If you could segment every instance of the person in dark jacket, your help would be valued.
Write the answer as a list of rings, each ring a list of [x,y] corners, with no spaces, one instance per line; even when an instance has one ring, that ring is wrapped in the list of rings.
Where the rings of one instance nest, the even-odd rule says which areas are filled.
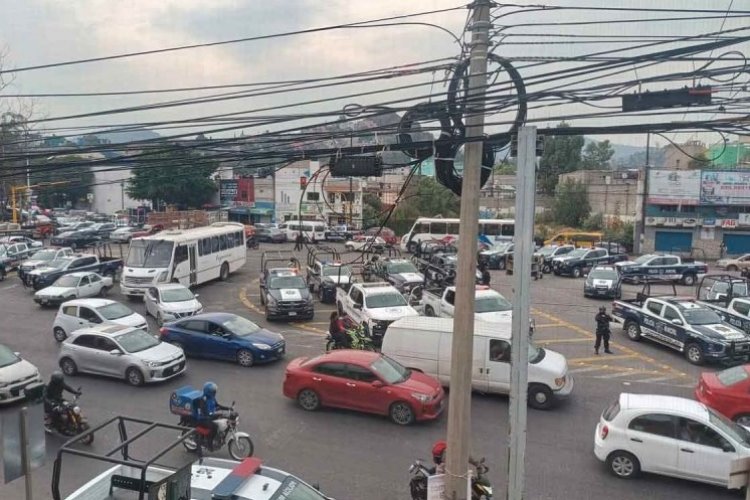
[[[487,265],[483,263],[483,264],[480,265],[481,279],[482,285],[490,287],[491,276]]]
[[[64,400],[64,392],[68,392],[76,396],[80,396],[80,392],[67,385],[64,380],[63,374],[59,371],[52,372],[52,374],[44,392],[44,403],[45,413],[51,417],[53,427],[56,427],[59,422],[59,408]]]
[[[300,231],[295,238],[295,242],[294,251],[301,251],[303,248],[304,238],[301,232]]]
[[[339,316],[338,312],[335,311],[330,314],[329,332],[334,341],[337,348],[349,349],[351,346],[350,339],[346,332],[346,328],[343,319]]]
[[[218,430],[218,426],[214,420],[221,417],[220,411],[229,411],[230,408],[219,404],[216,398],[217,386],[214,382],[206,382],[203,387],[203,396],[198,400],[197,424],[209,428],[211,432],[207,439],[208,445],[210,447]]]
[[[599,310],[598,314],[595,316],[596,328],[595,354],[599,355],[599,349],[603,340],[604,348],[604,352],[608,354],[613,354],[609,347],[610,331],[610,322],[614,321],[611,316],[607,314],[606,309],[603,305]]]

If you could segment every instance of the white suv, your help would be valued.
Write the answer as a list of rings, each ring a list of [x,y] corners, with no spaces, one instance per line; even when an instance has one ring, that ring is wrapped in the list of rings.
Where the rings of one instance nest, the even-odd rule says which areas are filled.
[[[374,283],[356,283],[351,286],[348,292],[339,288],[337,292],[337,307],[340,314],[348,315],[354,323],[365,326],[376,345],[380,345],[387,328],[392,322],[405,317],[414,316],[419,316],[418,312],[409,305],[405,297],[393,286],[385,282],[376,282]]]
[[[750,431],[734,423],[717,412],[694,400],[668,396],[624,393],[604,411],[596,428],[594,448],[596,457],[605,463],[614,475],[621,478],[633,478],[641,471],[698,481],[728,487],[731,461],[750,456]]]
[[[92,327],[103,324],[115,324],[134,327],[147,331],[148,326],[145,318],[122,304],[112,300],[104,299],[76,299],[61,303],[53,324],[53,336],[59,342],[64,341],[68,335],[79,329]]]

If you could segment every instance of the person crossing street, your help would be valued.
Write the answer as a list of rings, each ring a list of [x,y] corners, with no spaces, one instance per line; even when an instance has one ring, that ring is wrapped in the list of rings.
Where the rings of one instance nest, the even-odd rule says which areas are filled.
[[[603,305],[599,310],[598,314],[595,316],[596,328],[595,354],[599,355],[599,350],[603,341],[604,348],[604,352],[608,354],[614,354],[610,349],[609,343],[610,335],[610,322],[614,321],[611,316],[607,314],[606,309]]]

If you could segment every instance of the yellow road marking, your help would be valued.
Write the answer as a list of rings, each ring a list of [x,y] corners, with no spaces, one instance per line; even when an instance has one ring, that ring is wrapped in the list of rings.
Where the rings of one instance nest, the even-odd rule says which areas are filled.
[[[314,333],[323,335],[327,334],[327,332],[323,330],[316,328],[308,326],[307,327],[308,323],[300,323],[296,322],[294,323],[290,323],[290,325],[300,329]]]
[[[254,305],[247,297],[247,287],[241,287],[239,294],[239,298],[242,303],[249,309],[259,314],[264,314],[264,312]]]
[[[559,338],[557,339],[548,339],[535,341],[535,343],[539,345],[543,345],[563,343],[591,343],[591,338]]]
[[[626,359],[631,359],[636,357],[632,355],[614,355],[602,354],[596,356],[581,358],[576,358],[568,359],[568,364],[573,364],[586,363],[596,361],[605,360],[603,361]]]
[[[564,326],[559,323],[549,323],[545,324],[541,324],[535,325],[535,328],[546,328],[559,327]]]
[[[646,355],[640,353],[622,344],[617,343],[618,349],[644,362],[652,364],[662,369],[676,377],[693,379],[689,375],[676,369],[669,365],[660,362]],[[595,338],[595,334],[585,329],[564,320],[552,314],[532,308],[532,312],[568,328],[591,339]],[[613,359],[610,355],[607,359]]]

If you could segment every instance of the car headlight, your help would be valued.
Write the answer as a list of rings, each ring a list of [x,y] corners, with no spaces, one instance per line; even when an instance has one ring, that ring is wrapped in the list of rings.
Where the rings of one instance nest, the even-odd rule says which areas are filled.
[[[253,346],[261,350],[270,350],[272,349],[270,345],[263,343],[252,343]]]
[[[426,403],[430,401],[432,399],[430,395],[419,393],[411,393],[411,396],[422,403]]]
[[[201,307],[196,310],[195,314],[199,314],[203,313],[203,307]]]
[[[75,406],[73,409],[73,411],[76,415],[80,415],[81,411],[79,406]]]
[[[566,376],[565,375],[561,377],[555,379],[555,383],[557,387],[563,387],[565,384],[566,380]]]
[[[276,306],[278,303],[277,299],[270,295],[268,295],[267,298],[267,302],[269,306]]]
[[[2,389],[7,387],[11,384],[7,382],[5,383],[0,383],[0,389]]]
[[[168,271],[162,271],[158,276],[157,281],[160,282],[166,282],[168,278]]]
[[[154,368],[159,366],[160,364],[160,362],[156,361],[147,361],[146,364],[148,366],[151,368]]]

